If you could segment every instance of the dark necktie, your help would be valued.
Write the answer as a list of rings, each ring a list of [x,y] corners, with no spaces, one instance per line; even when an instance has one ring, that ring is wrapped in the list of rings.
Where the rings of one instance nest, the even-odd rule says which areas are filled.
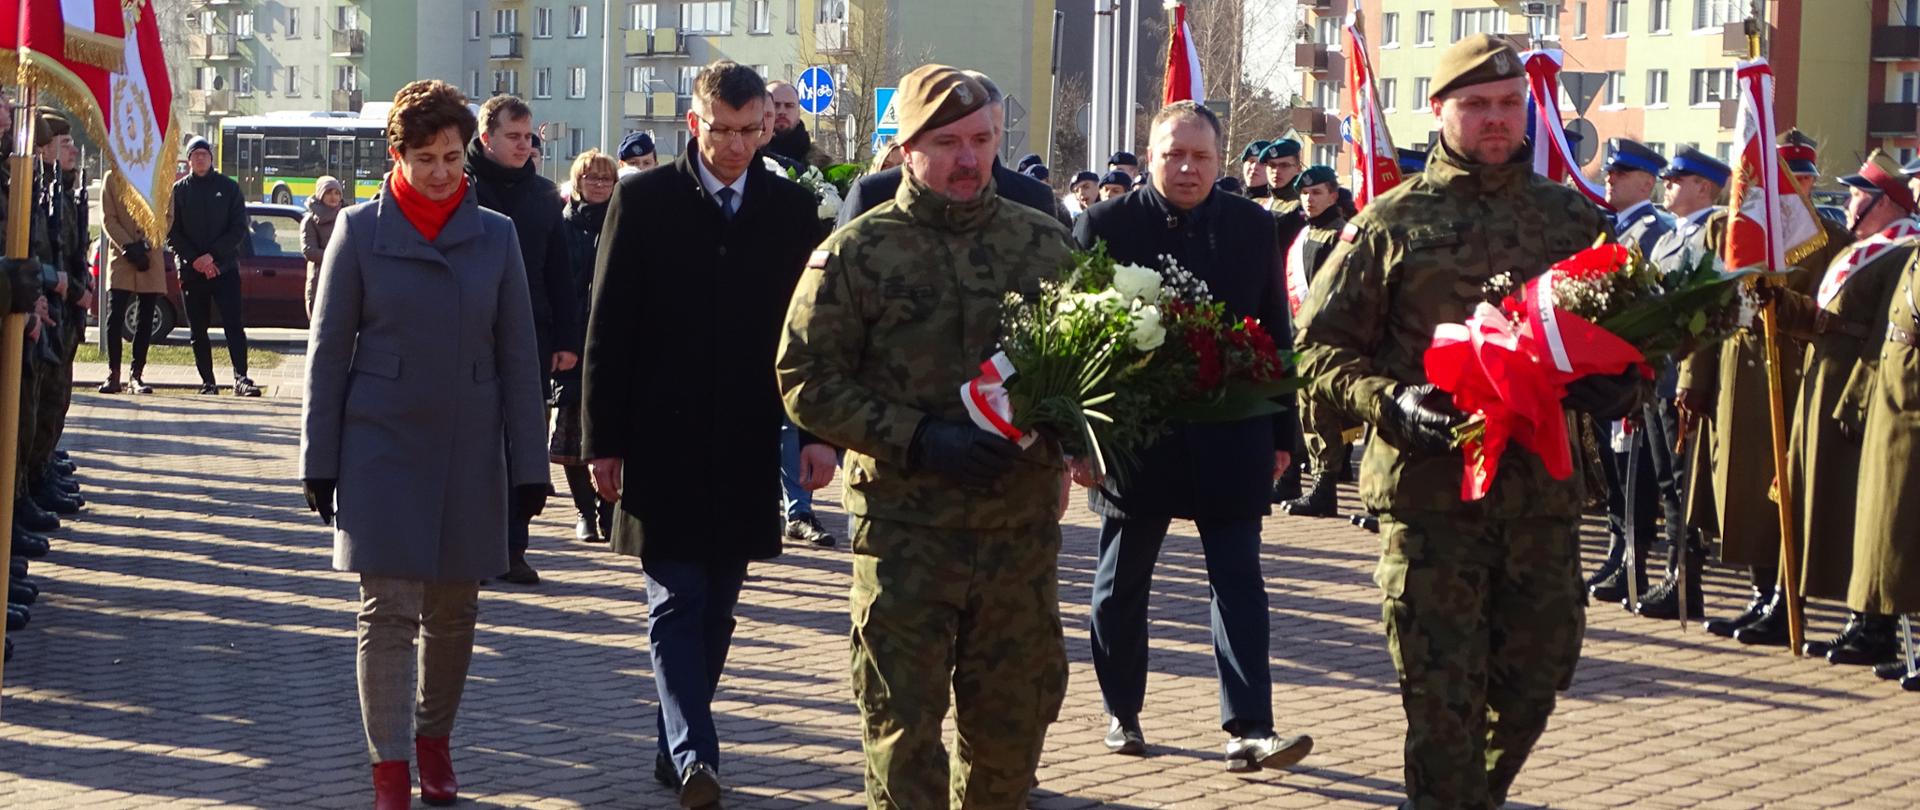
[[[736,213],[734,204],[735,190],[730,187],[724,187],[718,191],[716,195],[721,212],[726,220],[731,221]]]

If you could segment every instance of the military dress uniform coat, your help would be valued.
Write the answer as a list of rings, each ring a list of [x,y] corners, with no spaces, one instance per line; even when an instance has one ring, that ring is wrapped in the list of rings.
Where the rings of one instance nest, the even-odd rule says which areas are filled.
[[[1920,345],[1920,290],[1920,261],[1910,258],[1891,285],[1886,307],[1887,339],[1867,355],[1878,359],[1866,371],[1864,403],[1866,414],[1860,462],[1858,509],[1854,531],[1853,569],[1847,597],[1851,611],[1890,615],[1920,612]]]
[[[343,210],[323,259],[322,281],[309,335],[300,470],[302,479],[337,479],[334,568],[363,574],[440,582],[477,581],[507,570],[508,487],[548,481],[544,409],[527,281],[512,221],[480,207],[471,190],[431,244],[386,194]]]
[[[1616,218],[1616,234],[1618,242],[1637,247],[1643,256],[1651,257],[1656,246],[1665,235],[1675,228],[1675,217],[1649,203],[1642,203],[1624,216]]]
[[[677,161],[621,179],[609,203],[599,243],[582,383],[584,458],[624,458],[623,498],[617,504],[612,548],[623,554],[675,560],[769,559],[781,553],[779,442],[783,411],[772,369],[788,303],[819,231],[812,194],[791,181],[751,166],[737,211],[729,222],[702,186],[692,148]]]
[[[110,173],[103,182],[102,205],[102,228],[107,237],[110,261],[108,273],[109,289],[146,293],[164,294],[167,289],[165,274],[165,245],[150,240],[119,193]],[[149,241],[146,266],[138,266],[124,253],[123,246],[141,240]]]

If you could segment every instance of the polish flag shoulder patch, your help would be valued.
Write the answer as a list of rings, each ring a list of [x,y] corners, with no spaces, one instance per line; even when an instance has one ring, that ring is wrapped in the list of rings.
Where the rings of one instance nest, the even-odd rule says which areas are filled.
[[[832,252],[825,250],[817,250],[812,252],[806,265],[807,269],[824,269]]]
[[[1359,228],[1354,224],[1348,223],[1340,234],[1340,241],[1350,243],[1355,241],[1359,234]]]

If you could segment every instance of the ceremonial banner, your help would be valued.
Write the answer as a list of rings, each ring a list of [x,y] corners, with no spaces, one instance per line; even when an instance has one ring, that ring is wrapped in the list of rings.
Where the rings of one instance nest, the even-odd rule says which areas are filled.
[[[1521,55],[1529,81],[1529,116],[1532,133],[1534,172],[1554,182],[1572,181],[1573,186],[1589,199],[1606,210],[1612,211],[1602,186],[1585,176],[1568,143],[1558,104],[1563,52],[1556,50],[1531,50]]]
[[[1738,61],[1736,73],[1740,95],[1735,137],[1739,152],[1729,193],[1731,221],[1722,259],[1728,272],[1785,272],[1796,262],[1824,245],[1826,238],[1812,203],[1793,180],[1777,151],[1773,102],[1774,77],[1766,58]]]
[[[1191,32],[1186,20],[1184,4],[1170,1],[1164,6],[1172,12],[1163,97],[1165,104],[1189,100],[1200,104],[1206,101],[1203,79],[1197,53],[1193,48]]]
[[[1355,89],[1349,94],[1351,127],[1345,127],[1354,146],[1354,201],[1357,208],[1364,209],[1369,201],[1397,185],[1401,179],[1396,150],[1379,104],[1367,43],[1360,30],[1361,6],[1356,0],[1344,26],[1349,88]]]

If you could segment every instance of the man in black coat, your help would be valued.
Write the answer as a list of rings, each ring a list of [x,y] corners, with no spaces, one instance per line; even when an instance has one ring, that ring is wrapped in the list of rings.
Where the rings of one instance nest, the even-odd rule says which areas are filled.
[[[785,414],[772,370],[792,291],[818,241],[815,199],[805,188],[761,169],[754,150],[763,127],[764,84],[753,69],[723,60],[707,67],[697,80],[688,126],[697,135],[679,161],[622,179],[611,199],[599,248],[584,362],[583,449],[602,497],[618,504],[611,546],[618,552],[640,557],[647,580],[650,646],[662,720],[656,777],[679,790],[681,807],[698,807],[718,800],[719,746],[710,708],[734,629],[733,611],[750,561],[780,554],[782,526],[770,507],[779,496],[780,433]],[[803,435],[802,476],[809,490],[826,484],[834,474],[833,450]]]
[[[238,183],[214,169],[211,143],[197,136],[188,143],[189,174],[174,183],[168,246],[182,266],[180,274],[183,303],[189,324],[196,365],[202,383],[200,394],[217,394],[208,329],[214,307],[218,307],[235,375],[234,392],[241,396],[259,396],[260,390],[248,376],[248,348],[241,308],[241,283],[238,260],[248,229],[245,201]]]
[[[563,207],[556,185],[538,174],[532,158],[536,149],[530,107],[516,96],[498,94],[481,106],[481,133],[468,145],[467,164],[479,204],[513,219],[527,273],[536,333],[537,355],[545,365],[540,374],[544,390],[553,374],[571,369],[577,364],[580,342],[576,295],[573,288]],[[529,538],[529,523],[515,520],[509,523],[510,569],[499,578],[506,582],[529,585],[539,583],[538,573],[525,561]]]
[[[1144,704],[1147,668],[1147,604],[1153,566],[1172,518],[1193,519],[1199,529],[1212,593],[1212,624],[1229,770],[1243,771],[1291,766],[1309,753],[1313,741],[1304,735],[1279,738],[1274,731],[1268,658],[1268,603],[1259,554],[1261,523],[1270,510],[1271,481],[1288,467],[1295,439],[1292,419],[1285,414],[1232,422],[1176,425],[1171,433],[1142,452],[1139,464],[1120,481],[1099,482],[1089,501],[1102,518],[1099,561],[1093,586],[1092,647],[1096,673],[1111,720],[1105,743],[1115,752],[1138,755],[1147,750],[1138,717]],[[1213,189],[1222,161],[1222,130],[1214,113],[1189,101],[1165,107],[1152,121],[1149,160],[1151,182],[1123,196],[1095,205],[1078,220],[1073,236],[1084,249],[1103,241],[1116,261],[1160,268],[1164,254],[1203,281],[1232,317],[1256,316],[1281,347],[1291,344],[1281,257],[1271,216],[1255,202]]]

